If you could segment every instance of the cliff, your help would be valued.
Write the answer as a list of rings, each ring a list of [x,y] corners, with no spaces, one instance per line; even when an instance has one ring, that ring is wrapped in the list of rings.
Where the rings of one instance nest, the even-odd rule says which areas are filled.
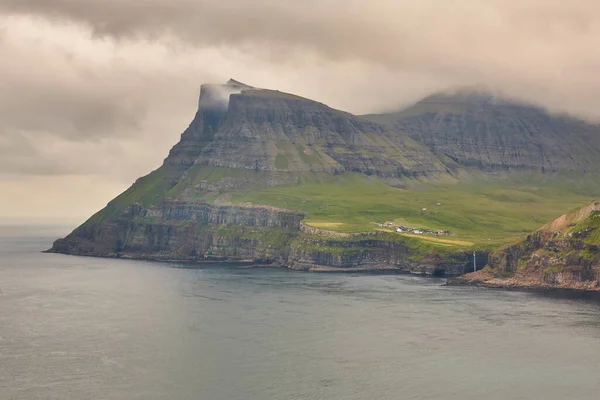
[[[183,134],[181,140],[171,151],[165,163],[172,166],[191,165],[259,172],[266,177],[269,185],[285,184],[300,174],[310,172],[339,173],[350,171],[387,178],[401,179],[406,176],[438,176],[447,174],[447,169],[425,146],[404,135],[398,135],[384,126],[364,120],[314,101],[277,91],[225,85],[202,85],[198,113],[190,126]],[[227,106],[213,99],[222,97],[222,92],[229,93]]]
[[[202,84],[196,115],[159,168],[143,177],[65,238],[56,241],[50,252],[80,255],[196,262],[233,261],[274,264],[302,270],[391,269],[431,275],[457,275],[471,269],[473,242],[456,238],[417,238],[375,231],[378,220],[411,218],[418,223],[428,223],[433,230],[457,230],[468,235],[469,224],[475,220],[462,199],[458,207],[444,209],[438,197],[427,197],[440,211],[430,211],[413,198],[420,194],[404,189],[412,185],[444,185],[458,183],[474,165],[484,171],[488,168],[538,168],[532,152],[514,155],[519,150],[510,137],[496,137],[497,106],[480,99],[468,102],[467,112],[452,112],[443,118],[468,115],[455,130],[444,128],[445,136],[433,128],[430,112],[408,110],[400,116],[359,117],[292,94],[252,87],[231,79],[227,84]],[[563,163],[540,161],[543,168],[564,171],[592,169],[593,157],[568,158],[565,154],[578,154],[579,142],[570,147],[542,149],[543,159],[563,159]],[[531,110],[522,108],[519,129],[531,129],[536,140],[545,135],[539,115],[531,120]],[[492,212],[484,209],[489,229],[502,229]],[[486,262],[489,245],[478,246],[481,266]],[[333,226],[332,230],[317,228],[306,223],[308,219]],[[577,135],[591,135],[593,127],[582,123]],[[450,203],[448,187],[441,187],[440,196]],[[596,144],[587,147],[594,154]],[[504,125],[515,127],[512,119]],[[562,129],[558,124],[553,137]],[[519,216],[511,215],[508,221],[513,221]]]
[[[297,237],[303,215],[270,208],[225,206],[215,206],[201,203],[181,202],[164,202],[157,206],[146,208],[139,204],[132,205],[119,216],[106,220],[88,222],[78,228],[66,238],[57,240],[50,251],[59,253],[106,257],[123,257],[128,258],[194,262],[207,261],[247,261],[265,263],[284,263],[291,240]]]
[[[544,226],[521,241],[492,253],[489,258],[489,265],[483,270],[466,275],[453,282],[459,284],[471,284],[498,287],[555,288],[593,290],[600,290],[600,201],[596,201],[564,215]]]
[[[364,116],[365,119],[378,122],[398,131],[427,146],[429,150],[442,159],[488,172],[521,169],[530,169],[545,172],[570,171],[584,173],[600,171],[600,126],[565,116],[553,115],[538,107],[502,98],[487,93],[460,91],[454,94],[435,94],[398,113]]]
[[[312,269],[319,267],[369,269],[406,269],[402,261],[412,257],[411,270],[422,273],[460,273],[468,261],[459,257],[448,265],[431,262],[422,265],[415,261],[426,255],[382,239],[372,240],[365,237],[339,238],[335,241],[309,234],[306,226],[301,230],[302,213],[252,204],[232,204],[230,195],[243,190],[295,184],[306,177],[336,176],[348,171],[386,179],[392,184],[400,184],[402,179],[423,177],[434,179],[448,175],[447,167],[421,144],[404,135],[397,135],[383,126],[331,108],[315,101],[276,91],[257,89],[233,80],[223,84],[202,84],[197,114],[159,169],[139,179],[126,191],[65,238],[56,241],[50,252],[80,255],[197,262],[210,261],[241,261],[276,264],[298,269]]]
[[[471,268],[472,259],[469,252],[445,252],[442,256],[413,248],[409,242],[396,235],[380,232],[347,234],[311,228],[302,224],[303,214],[265,207],[245,206],[221,206],[198,203],[164,202],[159,207],[145,208],[138,204],[132,206],[120,216],[100,223],[86,223],[65,238],[57,240],[49,252],[94,256],[186,262],[245,262],[283,266],[293,269],[320,271],[343,270],[392,270],[429,275],[459,275]]]

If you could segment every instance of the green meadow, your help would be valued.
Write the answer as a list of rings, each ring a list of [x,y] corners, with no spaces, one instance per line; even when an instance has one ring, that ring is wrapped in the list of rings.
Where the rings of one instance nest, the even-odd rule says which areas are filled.
[[[306,214],[306,223],[320,228],[343,232],[358,232],[378,229],[378,224],[388,221],[407,226],[451,231],[454,235],[442,237],[459,247],[493,248],[520,238],[537,229],[544,224],[572,209],[587,203],[600,194],[600,185],[596,177],[592,178],[571,177],[567,175],[553,176],[529,174],[470,179],[466,182],[451,184],[422,184],[418,182],[410,182],[407,189],[393,188],[378,179],[358,174],[343,174],[325,181],[302,178],[297,185],[275,187],[263,190],[239,192],[232,195],[232,202],[247,202],[301,211]],[[423,240],[432,240],[423,236]]]
[[[306,216],[305,223],[318,228],[342,232],[362,232],[380,229],[378,225],[388,221],[409,227],[451,231],[453,235],[437,237],[430,235],[419,237],[404,235],[404,240],[428,246],[477,249],[482,248],[492,249],[521,238],[557,217],[600,197],[600,176],[576,174],[545,174],[532,172],[487,174],[470,171],[455,182],[436,183],[413,180],[404,180],[405,188],[392,187],[380,179],[356,173],[333,175],[322,173],[291,173],[295,184],[268,188],[268,175],[259,171],[199,166],[192,167],[182,178],[165,166],[140,179],[130,188],[114,200],[111,205],[92,217],[91,222],[118,215],[123,208],[135,202],[148,206],[166,199],[182,198],[208,202],[218,199],[225,202],[265,205],[304,212]],[[222,184],[227,178],[250,182],[252,189],[223,189]],[[217,191],[191,190],[185,188],[199,188],[202,182],[222,187]],[[282,158],[277,162],[282,165],[287,161]]]

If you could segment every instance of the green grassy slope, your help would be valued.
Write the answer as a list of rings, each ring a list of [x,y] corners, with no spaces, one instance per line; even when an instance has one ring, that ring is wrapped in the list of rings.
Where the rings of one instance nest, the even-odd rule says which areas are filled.
[[[589,230],[590,234],[585,237],[584,242],[588,244],[596,244],[600,243],[600,211],[593,211],[588,217],[573,226],[569,228],[569,233],[576,233],[585,230]]]
[[[233,202],[248,202],[304,211],[307,215],[306,223],[327,229],[345,232],[367,231],[377,229],[377,224],[389,220],[409,226],[452,231],[455,235],[446,238],[450,240],[474,242],[476,247],[480,246],[493,248],[519,238],[573,208],[590,201],[595,195],[600,187],[594,180],[585,185],[560,175],[545,181],[532,177],[519,176],[492,181],[481,179],[473,179],[466,183],[450,185],[416,185],[408,190],[389,187],[378,179],[356,174],[344,174],[330,180],[306,179],[297,185],[277,187],[264,190],[248,191],[232,194]]]
[[[301,211],[307,215],[306,223],[319,228],[343,232],[363,232],[378,229],[377,224],[390,220],[399,225],[452,231],[454,235],[438,239],[449,240],[436,245],[457,248],[494,248],[516,240],[566,212],[588,202],[600,194],[600,177],[592,176],[583,177],[579,174],[567,174],[513,173],[494,176],[473,174],[468,180],[454,184],[424,184],[415,180],[407,189],[392,188],[379,179],[360,174],[346,173],[335,176],[323,173],[297,173],[294,184],[267,188],[268,175],[259,171],[243,170],[195,165],[179,177],[180,172],[170,171],[170,166],[166,165],[139,180],[104,209],[92,217],[90,221],[107,219],[118,214],[131,204],[140,203],[146,207],[167,200],[181,199],[211,202],[218,199],[239,203],[251,203]],[[223,188],[222,181],[233,179],[255,182],[252,189]],[[410,241],[436,244],[431,236]],[[189,189],[216,185],[216,190]]]

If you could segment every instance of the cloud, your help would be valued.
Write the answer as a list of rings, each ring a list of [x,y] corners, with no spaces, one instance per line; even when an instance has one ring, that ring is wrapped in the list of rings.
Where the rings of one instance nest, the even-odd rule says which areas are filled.
[[[194,115],[200,83],[223,82],[232,77],[254,86],[296,93],[354,113],[366,113],[401,108],[434,91],[462,85],[478,85],[561,112],[567,112],[593,120],[600,119],[600,82],[597,78],[600,60],[596,47],[600,40],[600,8],[595,0],[458,0],[450,1],[266,0],[0,0],[0,185],[14,185],[15,178],[33,194],[42,181],[47,188],[61,187],[64,192],[51,198],[68,204],[74,201],[63,179],[92,179],[98,187],[111,188],[108,198],[160,163]],[[28,205],[9,193],[11,204],[0,212],[9,215]],[[46,207],[67,213],[69,207]]]
[[[3,138],[0,151],[6,154],[0,162],[0,173],[23,174],[112,174],[126,183],[149,169],[148,160],[154,160],[152,167],[157,166],[193,117],[201,82],[224,81],[230,76],[238,77],[258,86],[278,88],[325,100],[335,106],[358,111],[393,105],[402,97],[397,94],[405,89],[401,78],[387,90],[388,96],[381,96],[380,88],[372,84],[369,75],[377,69],[380,76],[397,77],[394,73],[360,62],[335,63],[308,56],[300,63],[289,66],[274,65],[254,53],[223,47],[198,48],[168,35],[153,41],[128,38],[97,37],[89,27],[78,22],[60,22],[39,16],[3,16],[3,38],[0,49],[4,57],[0,67],[0,127]],[[335,74],[337,81],[331,79],[330,74]]]
[[[595,0],[457,0],[450,2],[431,0],[408,1],[380,0],[366,2],[362,0],[311,0],[302,2],[274,0],[231,0],[227,1],[203,0],[2,0],[0,8],[6,12],[41,15],[47,18],[61,18],[89,24],[96,35],[120,38],[147,38],[153,40],[164,35],[172,35],[196,47],[226,46],[260,52],[273,63],[294,63],[307,52],[313,52],[321,59],[332,61],[358,61],[408,73],[424,72],[454,81],[472,81],[503,89],[512,94],[553,107],[588,116],[598,117],[596,96],[595,72],[600,64],[600,55],[594,50],[600,38],[600,10]]]

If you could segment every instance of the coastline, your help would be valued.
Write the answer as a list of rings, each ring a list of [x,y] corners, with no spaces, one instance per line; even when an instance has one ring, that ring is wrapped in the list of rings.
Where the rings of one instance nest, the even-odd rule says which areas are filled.
[[[325,266],[313,266],[306,268],[294,268],[275,262],[267,263],[250,260],[225,260],[221,259],[209,260],[199,260],[195,261],[180,259],[166,259],[142,257],[127,255],[80,255],[46,250],[40,252],[47,254],[59,254],[77,257],[108,258],[108,259],[142,261],[173,264],[185,268],[200,267],[204,265],[225,265],[243,269],[266,268],[279,268],[294,271],[329,274],[342,273],[351,273],[402,274],[425,277],[446,278],[446,283],[442,286],[453,287],[475,287],[500,290],[521,291],[551,294],[572,295],[583,295],[588,294],[600,297],[600,286],[578,282],[568,282],[561,285],[555,285],[539,282],[523,282],[513,277],[509,278],[498,278],[483,270],[473,273],[457,276],[438,276],[430,274],[411,272],[405,269],[388,267],[372,268],[373,267],[340,268]]]
[[[559,284],[552,284],[533,279],[519,279],[518,277],[500,278],[488,272],[482,270],[476,272],[448,279],[446,286],[462,286],[481,287],[493,289],[518,290],[542,292],[568,292],[591,293],[600,294],[600,287],[593,282],[583,282],[570,280]]]
[[[415,276],[445,278],[457,277],[457,275],[437,275],[408,270],[403,268],[385,266],[377,267],[370,266],[366,267],[341,268],[335,267],[314,265],[301,268],[296,268],[277,262],[265,262],[258,260],[232,260],[224,259],[202,260],[171,259],[169,258],[147,257],[127,254],[113,255],[91,254],[75,254],[55,251],[51,249],[40,251],[45,254],[57,254],[75,257],[84,257],[108,259],[122,260],[141,261],[173,264],[188,268],[200,267],[204,265],[215,265],[232,266],[241,269],[266,268],[278,268],[301,272],[328,273],[362,273],[366,274],[370,273],[385,274],[403,274]]]

